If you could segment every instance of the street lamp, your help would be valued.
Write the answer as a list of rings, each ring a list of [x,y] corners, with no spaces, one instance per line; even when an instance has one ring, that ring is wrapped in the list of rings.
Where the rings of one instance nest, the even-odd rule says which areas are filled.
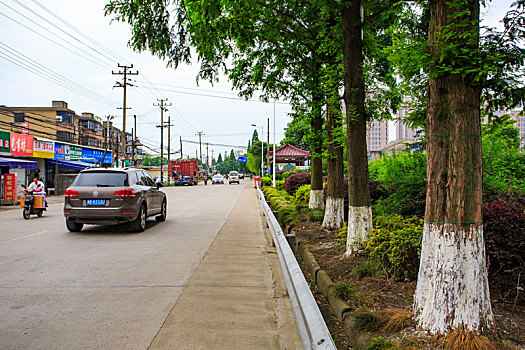
[[[263,168],[264,161],[263,157],[264,151],[264,145],[262,141],[261,142],[261,179],[264,175]],[[262,138],[264,134],[264,130],[263,126],[260,126],[260,127],[255,124],[250,124],[254,127],[262,129],[261,130],[261,138]]]

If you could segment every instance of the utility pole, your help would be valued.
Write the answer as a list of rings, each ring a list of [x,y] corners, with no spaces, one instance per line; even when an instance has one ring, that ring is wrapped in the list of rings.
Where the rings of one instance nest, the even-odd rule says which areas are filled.
[[[170,142],[171,144],[170,132],[171,126],[173,126],[170,122],[170,116],[168,116],[168,121],[166,126],[164,126],[168,128],[168,147],[167,151],[168,155],[167,154],[168,170],[168,186],[170,185],[171,181],[170,161]]]
[[[183,160],[183,153],[182,142],[182,138],[180,135],[180,146],[181,160]]]
[[[154,104],[152,105],[160,107],[161,115],[161,121],[160,125],[155,126],[161,128],[161,158],[160,171],[161,181],[163,181],[163,128],[164,130],[163,112],[169,110],[165,107],[171,106],[171,102],[170,104],[165,103],[167,102],[167,98],[165,99],[156,99],[161,103],[159,104]]]
[[[212,167],[212,172],[214,172],[215,168],[213,162],[214,164],[214,151],[212,148],[212,159],[211,163]]]
[[[195,134],[199,136],[199,144],[200,154],[200,158],[201,164],[203,164],[202,155],[202,135],[206,135],[201,131],[200,131]]]
[[[270,143],[269,145],[270,137],[270,118],[267,118],[267,156],[266,154],[267,165],[268,177],[270,174],[270,166],[269,159]]]
[[[136,154],[135,156],[136,147],[135,149],[137,138],[136,136],[137,132],[137,117],[138,116],[134,115],[134,132],[132,136],[132,161],[131,163],[134,167],[136,164]]]
[[[122,71],[120,70],[117,72],[112,72],[113,75],[123,75],[123,79],[122,83],[117,81],[115,87],[123,87],[123,123],[121,139],[122,144],[123,164],[124,166],[126,151],[126,135],[125,137],[126,129],[126,123],[127,99],[127,86],[133,86],[128,80],[127,75],[139,75],[138,71],[134,72],[129,71],[129,69],[133,68],[133,63],[129,66],[118,64],[118,67],[123,69]]]
[[[275,101],[274,99],[273,108],[273,163],[272,167],[273,183],[273,187],[276,187],[276,176],[275,172],[276,166],[276,126],[275,107]]]
[[[209,146],[207,142],[206,147],[206,173],[209,173],[209,159],[208,146]]]

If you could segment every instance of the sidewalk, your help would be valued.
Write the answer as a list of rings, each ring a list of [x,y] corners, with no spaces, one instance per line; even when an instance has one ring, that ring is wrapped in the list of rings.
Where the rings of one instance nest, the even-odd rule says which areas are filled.
[[[298,349],[302,348],[290,302],[286,294],[283,278],[275,248],[270,247],[269,233],[262,221],[255,191],[249,185],[244,190],[226,222],[202,260],[150,346],[150,349]]]
[[[48,204],[60,203],[64,203],[64,196],[57,196],[51,195],[53,196],[46,196],[46,197]],[[8,210],[13,209],[20,209],[20,203],[12,205],[0,205],[0,211]]]

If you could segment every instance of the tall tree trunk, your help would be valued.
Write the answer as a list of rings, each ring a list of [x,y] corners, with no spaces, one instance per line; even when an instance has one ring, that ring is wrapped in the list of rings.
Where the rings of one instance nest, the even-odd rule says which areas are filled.
[[[419,327],[434,333],[444,333],[455,327],[463,326],[468,330],[482,331],[489,328],[493,321],[489,292],[482,223],[482,168],[480,114],[480,89],[466,75],[435,72],[429,79],[427,117],[428,136],[427,163],[427,190],[425,218],[419,275],[414,300],[414,313]],[[455,45],[459,53],[462,49],[476,50],[479,39],[479,0],[471,0],[452,3],[447,0],[432,0],[430,4],[430,17],[429,36],[431,59],[437,65],[445,63],[450,67],[455,60],[449,52],[444,52],[443,47]],[[444,43],[441,34],[444,26],[453,31],[452,35],[447,35]],[[468,38],[475,38],[474,42],[465,41],[465,32]],[[464,15],[457,17],[458,13],[464,11]]]
[[[320,89],[319,82],[320,64],[314,60],[312,70],[314,91],[312,95],[313,102],[311,122],[311,135],[309,136],[311,155],[311,187],[309,204],[309,208],[322,210],[324,209],[323,194],[323,173],[322,164],[323,142],[322,128],[323,120],[321,107],[322,103],[323,95]]]
[[[363,68],[361,6],[361,0],[342,1],[342,25],[344,41],[343,53],[344,57],[344,83],[345,89],[344,96],[347,124],[347,150],[349,205],[347,243],[345,256],[351,255],[356,244],[364,241],[367,234],[372,228],[372,216],[369,185],[368,160],[367,153],[366,132],[365,96]]]
[[[326,123],[327,143],[328,156],[327,157],[327,194],[326,199],[325,214],[322,226],[329,229],[336,229],[341,228],[344,224],[344,154],[343,145],[341,140],[342,126],[342,117],[340,107],[340,99],[338,91],[335,88],[330,91],[331,95],[328,99],[327,106],[327,119]]]

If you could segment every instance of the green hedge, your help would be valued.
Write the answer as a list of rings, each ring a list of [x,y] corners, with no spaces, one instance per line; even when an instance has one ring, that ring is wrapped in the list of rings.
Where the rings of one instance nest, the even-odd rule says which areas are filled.
[[[284,226],[296,221],[298,217],[296,209],[294,205],[290,204],[292,197],[284,191],[280,191],[272,187],[268,186],[262,188],[267,200],[270,202],[270,206],[273,210],[278,212],[277,218],[280,224]]]
[[[368,239],[366,242],[365,252],[369,254],[370,258],[382,264],[388,273],[398,280],[416,280],[419,268],[419,260],[421,248],[421,239],[423,231],[423,220],[417,217],[404,219],[401,215],[395,215],[385,215],[374,217],[374,229],[370,231]]]
[[[305,184],[307,185],[302,185],[295,193],[293,203],[297,205],[298,204],[308,204],[309,202],[311,186],[310,184]]]

